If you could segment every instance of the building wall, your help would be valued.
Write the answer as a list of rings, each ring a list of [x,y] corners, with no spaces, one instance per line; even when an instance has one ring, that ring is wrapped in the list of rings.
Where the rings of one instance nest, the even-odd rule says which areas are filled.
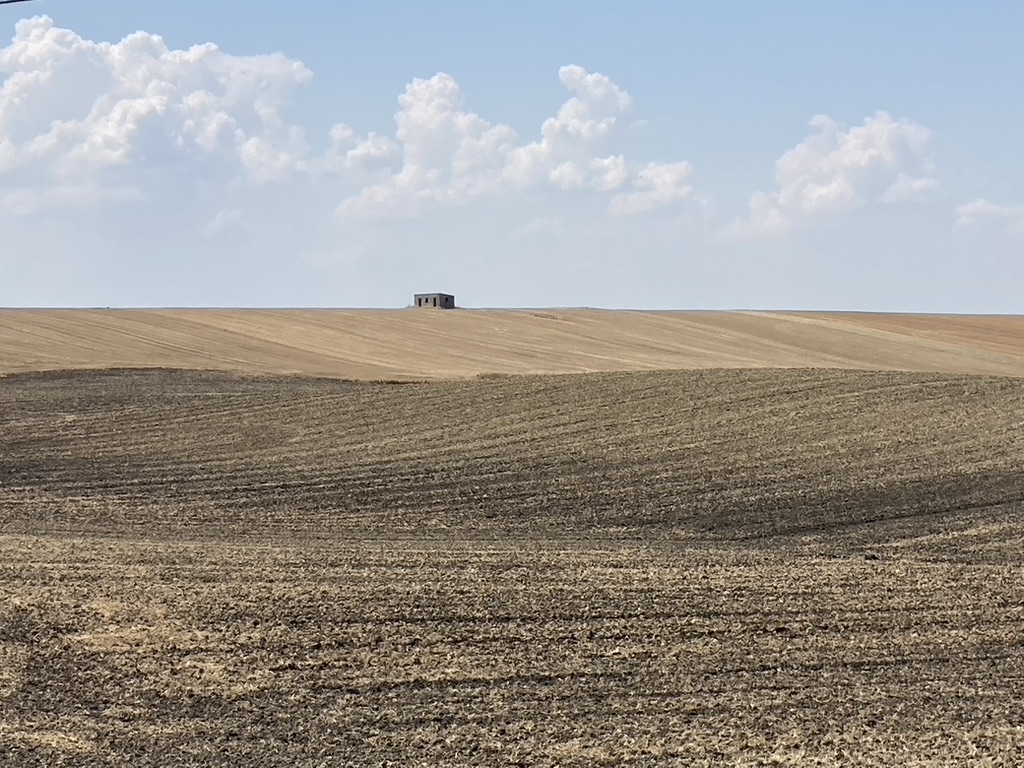
[[[441,293],[431,293],[429,294],[414,294],[414,306],[421,307],[455,309],[455,296]]]

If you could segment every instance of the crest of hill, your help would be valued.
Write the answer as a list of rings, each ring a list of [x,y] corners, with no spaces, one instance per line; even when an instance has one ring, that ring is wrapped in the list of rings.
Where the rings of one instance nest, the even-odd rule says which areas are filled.
[[[0,309],[0,374],[45,370],[155,367],[320,376],[367,380],[461,378],[487,374],[541,374],[641,370],[723,368],[829,368],[1024,376],[1024,316],[995,316],[838,313],[638,311],[577,309],[559,310],[282,310],[226,309],[82,310]]]

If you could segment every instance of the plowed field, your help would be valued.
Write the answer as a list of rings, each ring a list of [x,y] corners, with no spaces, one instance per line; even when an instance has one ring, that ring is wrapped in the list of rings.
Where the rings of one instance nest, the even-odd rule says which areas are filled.
[[[394,384],[204,372],[122,370],[23,374],[0,379],[0,762],[9,765],[814,765],[1020,765],[1024,751],[1024,380],[1005,377],[823,370],[722,370],[514,377]]]

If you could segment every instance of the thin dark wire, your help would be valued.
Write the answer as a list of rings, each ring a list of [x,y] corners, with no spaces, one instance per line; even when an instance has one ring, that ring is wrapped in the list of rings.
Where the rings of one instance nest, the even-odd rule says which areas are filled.
[[[0,0],[0,4],[8,4],[20,2],[27,2],[32,0]]]

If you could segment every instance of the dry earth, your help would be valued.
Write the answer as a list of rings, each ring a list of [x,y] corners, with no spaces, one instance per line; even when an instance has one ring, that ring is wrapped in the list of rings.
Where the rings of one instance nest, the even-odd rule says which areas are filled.
[[[444,310],[0,310],[0,373],[71,368],[154,367],[228,370],[257,373],[286,373],[374,380],[466,377],[486,373],[534,374],[692,368],[806,367],[1024,375],[1024,317],[721,312],[641,312],[585,310]]]
[[[399,384],[159,370],[32,373],[0,378],[0,762],[6,765],[990,765],[1024,765],[1024,378],[923,373],[750,369],[509,377]],[[914,333],[948,351],[950,335],[921,321]],[[791,330],[823,320],[777,320]]]

